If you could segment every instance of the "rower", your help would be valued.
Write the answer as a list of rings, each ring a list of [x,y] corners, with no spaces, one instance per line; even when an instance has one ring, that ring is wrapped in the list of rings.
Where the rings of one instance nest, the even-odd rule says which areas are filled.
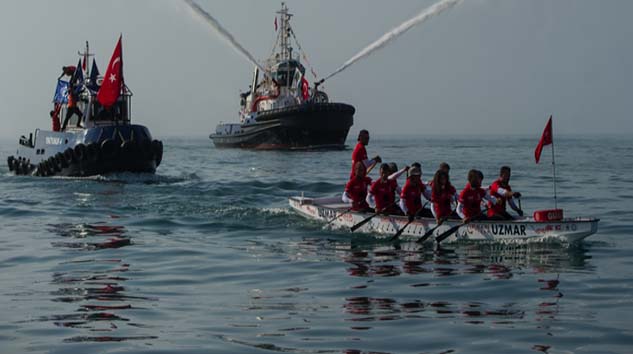
[[[452,208],[452,204],[453,202],[457,203],[458,196],[457,198],[456,190],[449,181],[448,173],[444,170],[440,169],[435,173],[432,183],[432,212],[438,223],[443,219],[451,217],[457,217]]]
[[[432,214],[430,210],[422,207],[422,199],[423,191],[428,187],[421,181],[422,170],[417,167],[411,167],[409,170],[409,175],[400,195],[400,207],[409,218],[409,222],[413,220],[415,216],[432,217]]]
[[[473,220],[487,220],[486,216],[481,209],[481,203],[484,199],[494,204],[500,202],[495,197],[491,196],[489,192],[480,187],[483,179],[483,174],[480,170],[471,169],[468,174],[468,182],[465,187],[461,192],[458,199],[457,214],[466,222]]]
[[[521,198],[521,193],[517,192],[513,192],[509,182],[511,175],[511,168],[508,166],[502,166],[500,169],[499,178],[492,183],[489,188],[491,195],[500,200],[500,202],[496,204],[488,203],[488,218],[498,220],[512,220],[515,218],[506,211],[506,201],[510,206],[519,216],[523,216],[523,212],[515,203],[513,198]]]
[[[365,146],[369,144],[369,132],[364,129],[359,132],[358,141],[352,154],[352,168],[351,172],[350,177],[353,177],[355,168],[357,162],[362,162],[366,170],[366,171],[373,167],[376,164],[382,162],[381,157],[377,155],[372,159],[368,159],[366,150]]]
[[[402,214],[398,207],[395,204],[395,192],[398,186],[396,179],[391,177],[396,174],[390,174],[392,170],[389,164],[383,163],[380,168],[380,178],[371,184],[366,200],[370,207],[375,207],[376,212],[380,212],[386,214]]]
[[[346,203],[351,203],[351,210],[363,212],[373,212],[366,200],[368,186],[371,184],[371,179],[366,176],[366,169],[364,164],[359,160],[354,166],[353,176],[350,179],[346,185],[345,190],[342,196],[342,201]]]

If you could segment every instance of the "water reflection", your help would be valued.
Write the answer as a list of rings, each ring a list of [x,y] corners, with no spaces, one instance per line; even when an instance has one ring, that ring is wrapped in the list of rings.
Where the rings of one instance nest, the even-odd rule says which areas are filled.
[[[124,226],[103,223],[85,224],[65,224],[49,225],[49,231],[69,240],[62,242],[52,242],[53,247],[65,248],[89,252],[90,258],[85,258],[85,254],[69,253],[70,259],[59,264],[58,269],[52,276],[51,284],[58,288],[50,292],[51,301],[77,305],[73,312],[43,316],[36,320],[40,321],[51,322],[56,326],[76,330],[75,335],[64,339],[64,342],[84,342],[89,341],[100,342],[156,339],[157,337],[137,333],[138,329],[146,326],[134,321],[133,314],[146,309],[146,303],[157,300],[142,296],[135,296],[125,284],[130,278],[129,274],[132,266],[123,259],[100,257],[100,251],[133,245],[131,238],[126,235],[127,231]],[[107,333],[107,335],[93,335],[96,333]]]

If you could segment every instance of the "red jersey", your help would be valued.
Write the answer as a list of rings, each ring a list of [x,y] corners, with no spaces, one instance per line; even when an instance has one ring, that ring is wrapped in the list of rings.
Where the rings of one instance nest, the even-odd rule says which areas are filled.
[[[366,150],[364,145],[360,142],[359,141],[356,145],[354,150],[352,154],[352,167],[350,175],[350,178],[354,176],[354,167],[357,161],[358,162],[363,162],[368,159]]]
[[[470,183],[467,183],[465,187],[461,192],[459,196],[459,201],[463,206],[463,212],[466,218],[470,218],[478,216],[481,214],[481,202],[486,193],[486,192],[483,188],[472,189]]]
[[[368,176],[361,179],[354,177],[347,182],[345,189],[345,191],[349,196],[352,200],[352,210],[356,211],[360,211],[370,208],[366,201],[367,191],[368,186],[371,184],[371,180]]]
[[[397,186],[397,181],[393,180],[388,180],[384,181],[380,179],[374,182],[371,186],[370,191],[373,195],[375,200],[376,206],[376,211],[384,209],[389,206],[392,206],[395,202],[395,193]]]
[[[421,181],[419,185],[415,186],[410,182],[410,179],[407,179],[400,196],[401,199],[404,200],[408,215],[413,215],[420,211],[422,207],[421,197],[423,188],[425,188],[424,184]]]
[[[435,214],[437,218],[442,218],[450,216],[452,212],[451,202],[457,190],[450,184],[448,184],[445,189],[441,190],[439,193],[435,191],[435,189],[432,190],[432,201]]]
[[[490,194],[496,198],[502,201],[498,204],[494,204],[490,202],[487,203],[488,207],[488,216],[492,217],[493,215],[504,213],[506,210],[506,202],[507,198],[499,193],[499,189],[502,188],[508,191],[512,191],[510,184],[503,186],[501,180],[497,178],[490,186]]]

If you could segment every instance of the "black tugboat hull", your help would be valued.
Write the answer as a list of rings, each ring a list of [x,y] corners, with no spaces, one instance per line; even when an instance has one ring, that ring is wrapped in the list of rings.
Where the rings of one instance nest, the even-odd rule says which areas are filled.
[[[242,148],[266,150],[332,149],[343,149],[350,128],[353,124],[354,106],[340,103],[311,103],[298,106],[262,112],[256,117],[256,122],[237,126],[236,131],[223,132],[219,131],[209,136],[216,146],[222,148]]]
[[[37,130],[35,140],[23,138],[21,139],[15,156],[10,156],[7,160],[9,170],[18,175],[49,176],[62,176],[83,177],[120,172],[153,173],[162,161],[163,149],[162,141],[153,140],[146,127],[139,125],[113,125],[81,130],[73,132],[54,132]]]

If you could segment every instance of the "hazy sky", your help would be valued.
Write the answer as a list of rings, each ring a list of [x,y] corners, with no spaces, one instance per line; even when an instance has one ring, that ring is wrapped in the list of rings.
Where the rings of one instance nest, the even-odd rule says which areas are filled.
[[[324,86],[332,100],[353,104],[357,110],[352,134],[364,127],[374,134],[540,134],[550,113],[554,115],[557,134],[633,133],[633,20],[633,0],[465,0],[462,4],[410,30],[392,44],[330,79]],[[155,137],[178,135],[208,136],[218,122],[238,120],[239,92],[249,86],[253,67],[201,22],[194,20],[179,0],[1,0],[0,5],[0,39],[2,44],[0,97],[1,137],[15,137],[38,128],[50,128],[49,111],[57,77],[63,65],[75,65],[85,40],[89,40],[103,73],[120,32],[124,34],[124,64],[126,82],[133,92],[133,121],[148,126]],[[288,0],[296,35],[320,77],[326,76],[357,52],[389,30],[435,2],[430,0],[301,0]],[[281,1],[197,0],[200,5],[219,20],[258,60],[268,57],[275,37],[273,22]]]

